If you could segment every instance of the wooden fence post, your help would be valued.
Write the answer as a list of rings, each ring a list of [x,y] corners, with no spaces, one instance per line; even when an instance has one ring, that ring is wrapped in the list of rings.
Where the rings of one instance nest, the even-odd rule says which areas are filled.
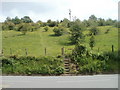
[[[98,48],[98,53],[99,51],[99,46]]]
[[[112,52],[114,52],[114,45],[112,45]]]
[[[45,51],[45,57],[47,53],[47,52],[46,48],[44,49]]]
[[[61,48],[62,55],[64,55],[64,48],[65,47]]]
[[[3,48],[0,52],[0,56],[4,55],[3,54]]]
[[[4,54],[3,48],[2,50],[2,54]]]
[[[25,50],[25,54],[27,57],[28,53],[26,47]]]
[[[12,49],[10,47],[10,55],[12,55]]]

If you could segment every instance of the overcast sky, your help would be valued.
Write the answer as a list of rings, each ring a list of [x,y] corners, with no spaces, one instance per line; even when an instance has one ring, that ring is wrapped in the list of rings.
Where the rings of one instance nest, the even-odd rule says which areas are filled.
[[[2,3],[2,14],[0,14],[0,21],[4,21],[6,18],[8,16],[12,18],[15,18],[13,17],[18,16],[20,18],[24,16],[30,16],[31,19],[36,22],[36,21],[40,20],[45,21],[49,19],[54,20],[60,20],[64,18],[68,18],[69,20],[69,9],[71,9],[72,13],[71,11],[72,16],[75,16],[81,20],[88,19],[90,15],[94,14],[95,16],[99,18],[100,17],[106,19],[110,18],[114,19],[118,19],[118,1],[120,0],[2,0],[1,5]]]

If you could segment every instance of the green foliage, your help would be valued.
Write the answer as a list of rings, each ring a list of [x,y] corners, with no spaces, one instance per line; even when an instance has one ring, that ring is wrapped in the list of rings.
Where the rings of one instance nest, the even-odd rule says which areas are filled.
[[[16,24],[20,24],[21,22],[21,21],[16,15],[16,17],[12,19],[12,21],[16,26]]]
[[[105,65],[104,61],[94,60],[93,62],[93,60],[89,58],[87,59],[88,63],[89,64],[85,64],[81,66],[80,64],[79,69],[79,73],[86,74],[93,74],[102,73],[104,71]],[[89,61],[88,62],[88,60],[89,60]]]
[[[66,18],[64,18],[61,24],[63,24],[60,26],[67,28],[69,27],[69,25],[70,21]]]
[[[107,19],[106,21],[106,25],[113,25],[114,23],[115,22],[111,19]]]
[[[99,18],[97,22],[98,22],[98,26],[105,26],[106,24],[104,19],[100,18]]]
[[[107,29],[105,32],[105,34],[108,34],[110,30],[111,29]]]
[[[47,32],[49,28],[47,25],[46,27],[44,27],[45,32]]]
[[[9,21],[2,24],[2,30],[14,30],[15,24],[13,22]]]
[[[82,32],[84,29],[84,25],[78,20],[77,20],[74,22],[73,23],[70,28],[71,34],[70,39],[72,44],[76,44],[77,43],[80,41],[81,42],[84,40],[84,36]]]
[[[91,35],[98,35],[99,33],[99,31],[97,27],[91,27],[90,32]]]
[[[63,34],[64,30],[64,28],[62,27],[55,27],[53,30],[53,31],[55,34],[55,36],[61,36]]]
[[[77,54],[79,56],[83,56],[84,55],[86,51],[86,47],[82,45],[79,43],[77,44],[76,44],[72,54],[77,57]]]
[[[91,20],[92,20],[96,21],[97,19],[98,18],[94,15],[92,15],[88,18]]]
[[[19,31],[21,31],[24,36],[27,32],[29,28],[29,24],[25,23],[21,23],[23,24],[20,24],[16,30]]]
[[[97,19],[98,18],[94,15],[91,15],[88,20],[87,22],[88,26],[93,27],[98,26]]]
[[[32,23],[33,22],[30,18],[29,16],[23,16],[25,17],[21,18],[22,22],[25,23]]]
[[[63,62],[60,58],[50,57],[38,57],[38,58],[30,56],[24,57],[26,56],[22,57],[24,56],[20,57],[12,58],[14,57],[4,58],[6,57],[2,58],[2,61],[3,65],[2,63],[3,74],[14,74],[21,75],[19,74],[26,75],[38,74],[45,75],[59,75],[64,73]]]
[[[47,22],[47,24],[50,28],[51,27],[57,26],[57,22],[55,21],[51,21],[51,20],[50,18]]]
[[[93,48],[95,45],[95,39],[93,35],[92,35],[89,42],[89,46],[91,47],[91,50],[93,50]]]

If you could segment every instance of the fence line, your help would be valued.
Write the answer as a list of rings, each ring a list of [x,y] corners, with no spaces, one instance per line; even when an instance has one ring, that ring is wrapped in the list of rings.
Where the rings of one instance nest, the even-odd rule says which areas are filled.
[[[63,47],[60,49],[58,50],[62,50],[60,52],[62,56],[64,56],[66,51],[67,50],[68,50],[72,51],[73,49],[74,48],[69,48],[65,49],[67,48]],[[43,55],[46,55],[44,56],[48,55],[48,51],[46,47],[44,49]],[[26,47],[24,50],[25,55],[28,56],[28,49]],[[12,48],[8,49],[11,51],[9,51],[10,55],[13,55],[13,49]],[[111,52],[114,52],[114,45],[112,45],[111,48]],[[2,49],[0,53],[3,57],[4,54],[4,50]],[[100,48],[98,47],[97,51],[100,52]]]

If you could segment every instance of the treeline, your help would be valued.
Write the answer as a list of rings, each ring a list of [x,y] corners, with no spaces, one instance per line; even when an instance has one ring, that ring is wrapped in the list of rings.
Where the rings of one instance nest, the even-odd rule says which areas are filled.
[[[13,18],[7,17],[6,19],[2,24],[2,30],[10,30],[23,31],[27,30],[29,31],[33,31],[41,27],[50,26],[48,27],[63,26],[68,28],[72,25],[70,24],[76,20],[71,21],[66,18],[62,19],[64,20],[58,21],[59,20],[55,21],[50,20],[52,19],[47,20],[47,22],[43,22],[40,20],[35,23],[29,16],[25,16],[22,18],[21,19],[16,16],[17,17]],[[97,18],[96,16],[92,15],[91,15],[88,20],[86,20],[80,21],[87,27],[89,27],[94,25],[97,26],[101,26],[112,25],[117,27],[117,22],[118,24],[117,20],[108,19],[106,20],[102,18]]]

